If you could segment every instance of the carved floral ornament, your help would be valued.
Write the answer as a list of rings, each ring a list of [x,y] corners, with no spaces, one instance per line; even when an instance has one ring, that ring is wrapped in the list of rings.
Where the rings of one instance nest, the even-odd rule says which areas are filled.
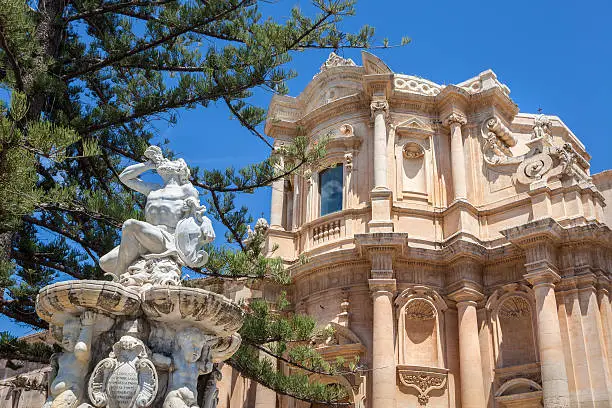
[[[424,156],[424,151],[423,147],[418,144],[413,142],[409,142],[404,145],[403,150],[402,148],[404,158],[409,159],[416,159],[420,158]]]

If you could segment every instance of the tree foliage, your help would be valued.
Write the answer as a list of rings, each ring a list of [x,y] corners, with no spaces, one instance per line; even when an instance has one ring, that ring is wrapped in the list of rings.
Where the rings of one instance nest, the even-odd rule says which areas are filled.
[[[296,74],[287,67],[293,52],[311,48],[370,47],[374,30],[366,25],[356,33],[343,32],[339,24],[354,11],[353,0],[314,0],[311,16],[294,7],[282,22],[264,15],[257,0],[0,0],[0,80],[11,101],[0,109],[0,311],[8,317],[42,330],[48,326],[34,312],[34,297],[41,287],[59,279],[103,278],[97,260],[118,243],[120,225],[126,218],[141,218],[145,198],[125,188],[117,179],[121,167],[140,159],[146,147],[154,141],[158,122],[174,123],[182,110],[206,107],[213,102],[223,103],[248,131],[272,148],[270,139],[259,131],[266,110],[249,103],[255,89],[266,89],[278,94],[287,92],[286,82]],[[258,242],[245,242],[251,219],[246,208],[235,206],[237,194],[250,192],[315,162],[323,153],[323,146],[309,150],[305,136],[263,161],[240,169],[193,170],[193,182],[207,198],[210,213],[227,227],[229,246],[211,248],[211,259],[205,270],[194,271],[212,276],[266,278],[287,282],[281,261],[264,257]],[[333,400],[328,387],[309,386],[303,377],[282,376],[264,359],[250,358],[260,347],[295,363],[296,367],[318,371],[331,368],[306,349],[316,331],[313,319],[272,313],[254,301],[243,335],[247,341],[234,360],[236,368],[282,392],[313,400]],[[0,337],[0,356],[25,358],[32,350],[9,336]],[[304,343],[292,353],[287,341],[297,336]],[[279,165],[278,155],[284,156],[283,166]]]

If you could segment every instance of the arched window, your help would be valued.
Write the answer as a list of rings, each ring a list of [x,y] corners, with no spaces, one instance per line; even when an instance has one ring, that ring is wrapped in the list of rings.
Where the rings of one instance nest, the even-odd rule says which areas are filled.
[[[343,192],[343,166],[340,164],[326,169],[319,173],[320,214],[321,216],[342,210]]]

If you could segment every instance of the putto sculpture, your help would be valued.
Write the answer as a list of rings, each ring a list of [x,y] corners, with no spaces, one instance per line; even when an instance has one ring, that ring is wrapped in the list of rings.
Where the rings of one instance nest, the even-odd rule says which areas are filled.
[[[56,369],[50,379],[49,397],[43,408],[77,408],[97,407],[120,408],[198,408],[198,400],[215,402],[217,388],[210,383],[201,399],[197,394],[197,376],[213,372],[215,363],[227,360],[238,348],[241,341],[238,331],[244,318],[242,309],[235,303],[221,295],[202,289],[182,286],[181,273],[183,267],[202,267],[208,261],[208,255],[204,248],[216,237],[210,221],[204,214],[206,208],[200,204],[198,192],[190,182],[190,173],[184,159],[171,160],[164,158],[160,147],[152,146],[145,151],[146,162],[129,166],[120,175],[121,181],[129,187],[147,196],[144,221],[129,219],[123,225],[120,245],[100,259],[100,266],[113,281],[87,280],[60,282],[43,288],[37,297],[36,310],[39,316],[50,323],[63,350],[53,358]],[[160,176],[162,183],[156,184],[142,180],[139,176],[152,169]],[[216,374],[209,376],[212,381],[219,378]]]

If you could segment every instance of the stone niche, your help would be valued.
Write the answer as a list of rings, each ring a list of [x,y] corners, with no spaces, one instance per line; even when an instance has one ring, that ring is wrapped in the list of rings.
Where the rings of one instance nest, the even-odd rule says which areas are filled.
[[[448,370],[444,365],[444,358],[442,344],[444,344],[444,311],[448,307],[443,299],[433,290],[427,287],[414,285],[405,290],[398,296],[396,303],[398,322],[397,338],[398,350],[398,364],[397,368],[400,388],[404,393],[416,395],[418,403],[422,405],[428,405],[431,397],[444,395],[446,387]]]

